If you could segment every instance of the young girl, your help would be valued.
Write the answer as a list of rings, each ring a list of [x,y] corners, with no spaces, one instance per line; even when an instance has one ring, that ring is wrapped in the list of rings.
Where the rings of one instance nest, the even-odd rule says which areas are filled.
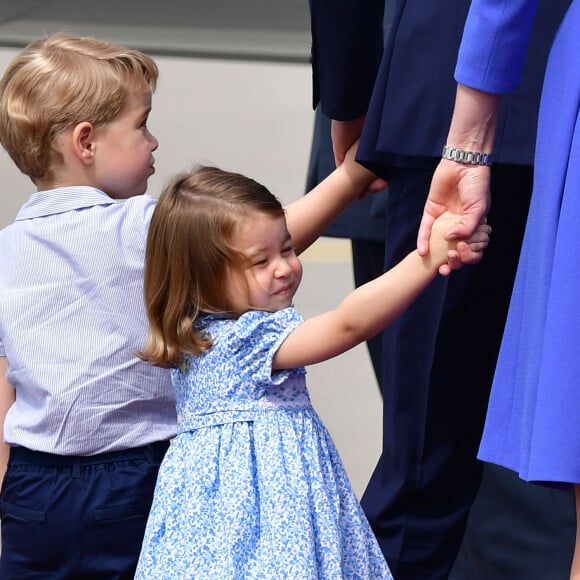
[[[373,335],[392,321],[435,276],[455,248],[442,237],[456,216],[444,216],[435,223],[429,256],[421,257],[415,251],[388,273],[351,293],[337,309],[305,321],[292,306],[302,273],[281,204],[265,187],[248,178],[206,166],[173,179],[161,196],[151,223],[146,256],[145,295],[150,324],[149,339],[141,356],[155,364],[170,368],[177,397],[178,431],[163,462],[136,575],[136,579],[215,579],[252,578],[275,579],[391,579],[389,569],[351,487],[331,438],[311,405],[306,387],[304,366],[320,362],[344,352]],[[483,225],[462,249],[476,262],[488,241],[489,226]],[[334,173],[319,188],[337,187]],[[353,183],[340,182],[342,187],[354,187]],[[362,171],[358,179],[371,180]]]

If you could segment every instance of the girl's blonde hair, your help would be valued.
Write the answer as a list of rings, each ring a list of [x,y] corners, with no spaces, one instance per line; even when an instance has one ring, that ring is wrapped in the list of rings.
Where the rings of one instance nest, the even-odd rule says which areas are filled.
[[[234,317],[241,313],[232,308],[227,282],[229,272],[243,268],[242,258],[231,246],[232,237],[241,221],[250,218],[256,211],[276,217],[284,216],[284,210],[279,201],[261,184],[240,174],[226,172],[217,168],[200,166],[191,173],[178,175],[164,188],[152,218],[147,240],[144,285],[145,302],[149,321],[148,341],[139,356],[159,366],[174,367],[179,364],[184,353],[197,354],[211,347],[211,340],[196,328],[195,322],[202,314],[219,313]]]
[[[53,147],[55,137],[64,129],[84,121],[97,125],[111,121],[119,114],[129,91],[154,92],[159,72],[154,61],[143,53],[89,37],[78,37],[64,32],[31,43],[11,62],[0,80],[0,141],[20,170],[34,180],[50,177],[55,164],[60,161],[60,155]]]

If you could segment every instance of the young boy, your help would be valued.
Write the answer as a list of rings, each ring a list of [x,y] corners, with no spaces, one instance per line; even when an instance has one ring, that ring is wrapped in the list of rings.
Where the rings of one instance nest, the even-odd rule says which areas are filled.
[[[167,372],[142,362],[135,354],[143,345],[146,326],[142,290],[145,238],[155,199],[142,195],[154,170],[153,153],[159,144],[146,125],[158,74],[156,64],[145,54],[100,41],[60,34],[29,45],[10,65],[0,81],[0,141],[21,171],[30,177],[38,190],[20,210],[14,223],[0,232],[0,425],[4,422],[4,467],[10,454],[0,498],[2,530],[0,578],[28,577],[43,578],[133,578],[158,469],[176,423],[174,397]]]

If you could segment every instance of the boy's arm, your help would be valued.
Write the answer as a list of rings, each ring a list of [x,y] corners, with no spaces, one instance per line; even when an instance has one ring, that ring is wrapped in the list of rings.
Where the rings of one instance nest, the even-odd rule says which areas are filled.
[[[3,480],[7,465],[10,446],[3,442],[3,427],[6,414],[8,410],[15,400],[15,391],[11,384],[7,380],[7,358],[0,355],[0,433],[2,433],[2,437],[0,441],[0,486]]]
[[[345,161],[311,191],[297,200],[286,206],[286,216],[288,228],[297,254],[301,253],[310,246],[351,202],[365,193],[369,184],[373,181],[375,175],[353,160],[357,143],[348,151]]]

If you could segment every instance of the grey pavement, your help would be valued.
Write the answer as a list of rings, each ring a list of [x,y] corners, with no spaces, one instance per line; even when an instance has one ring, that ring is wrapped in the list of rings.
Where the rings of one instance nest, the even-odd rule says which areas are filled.
[[[161,1],[141,0],[4,0],[0,5],[0,46],[22,46],[32,38],[65,29],[81,34],[95,36],[135,46],[154,54],[221,58],[307,62],[310,50],[309,18],[307,0],[165,0]]]
[[[60,30],[97,36],[141,48],[155,55],[160,69],[160,82],[153,101],[150,127],[161,143],[156,156],[156,173],[149,181],[149,193],[156,195],[171,175],[201,162],[248,174],[267,185],[285,204],[303,194],[313,123],[311,103],[311,74],[308,58],[310,43],[306,0],[196,0],[163,2],[108,0],[97,2],[50,0],[0,2],[0,72],[19,49],[32,38]],[[361,345],[348,353],[307,370],[313,403],[333,436],[357,495],[362,494],[379,454],[381,434],[381,402],[365,347]],[[348,241],[323,238],[303,255],[304,280],[295,305],[307,317],[334,307],[353,286]],[[4,192],[0,206],[0,228],[9,223],[32,190],[32,183],[18,172],[4,151],[0,149],[0,176]]]

